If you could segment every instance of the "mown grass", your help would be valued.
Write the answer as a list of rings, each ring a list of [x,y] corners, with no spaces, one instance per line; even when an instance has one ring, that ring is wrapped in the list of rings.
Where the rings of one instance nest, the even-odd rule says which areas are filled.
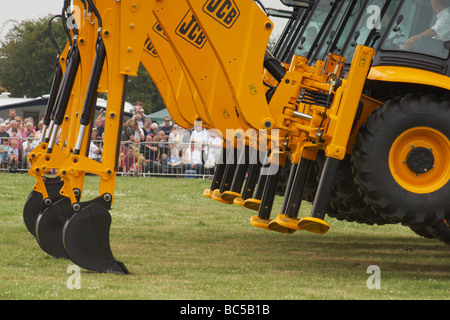
[[[125,263],[131,275],[99,274],[83,270],[81,274],[81,289],[69,290],[67,286],[69,260],[51,258],[40,249],[35,239],[26,229],[22,220],[22,208],[35,180],[27,175],[0,174],[2,189],[0,196],[0,299],[152,299],[173,300],[186,299],[289,300],[312,299],[450,299],[450,248],[439,241],[422,238],[407,228],[399,225],[371,226],[345,222],[328,218],[331,228],[327,234],[319,235],[303,232],[286,235],[255,228],[249,224],[249,217],[255,213],[235,205],[225,205],[202,196],[202,190],[209,186],[210,180],[155,178],[118,177],[112,214],[113,220],[110,236],[112,250],[116,259]],[[372,265],[379,266],[381,273],[381,289],[369,290],[367,286],[367,268]],[[86,180],[84,196],[88,198],[97,196],[98,180],[89,176]],[[273,212],[278,214],[282,199],[277,197]],[[302,215],[309,215],[310,204],[304,202]]]

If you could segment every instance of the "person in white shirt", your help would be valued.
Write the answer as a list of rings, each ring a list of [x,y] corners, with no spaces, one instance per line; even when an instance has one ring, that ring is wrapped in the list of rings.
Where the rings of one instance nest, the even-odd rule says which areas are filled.
[[[423,37],[432,38],[444,41],[450,40],[450,0],[431,0],[431,5],[433,9],[436,14],[436,23],[429,29],[417,35],[415,35],[408,39],[405,43],[405,48],[409,50],[413,48],[417,43],[419,37]]]
[[[208,130],[209,136],[207,146],[208,150],[207,151],[207,159],[205,162],[204,166],[206,169],[210,169],[215,168],[220,156],[222,148],[222,141],[223,139],[213,130]]]
[[[192,141],[189,147],[185,149],[184,154],[183,161],[185,170],[190,170],[195,169],[197,175],[202,174],[203,174],[202,152],[201,146],[200,144],[196,144],[195,141]]]
[[[92,141],[90,143],[89,154],[89,158],[95,160],[99,162],[101,162],[102,158],[102,151],[100,147]]]
[[[39,145],[39,140],[35,138],[35,133],[33,132],[31,132],[27,138],[28,139],[25,139],[22,145],[23,150],[22,161],[23,163],[27,163],[28,157],[32,150]],[[28,165],[30,165],[29,162]]]

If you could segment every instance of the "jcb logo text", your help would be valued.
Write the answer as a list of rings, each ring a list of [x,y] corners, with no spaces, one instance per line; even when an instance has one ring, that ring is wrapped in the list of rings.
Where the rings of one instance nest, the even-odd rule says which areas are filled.
[[[153,30],[159,35],[167,41],[168,40],[166,34],[165,35],[164,31],[159,23],[158,22],[153,26]]]
[[[151,55],[152,56],[156,58],[158,57],[158,55],[155,48],[150,39],[151,38],[147,38],[144,45],[144,51]]]
[[[178,26],[175,33],[199,49],[203,48],[203,47],[207,40],[206,36],[201,29],[195,17],[190,10],[189,10],[181,22]]]
[[[234,1],[235,0],[208,0],[203,7],[203,11],[205,12],[220,23],[227,28],[231,28],[234,24],[238,18],[240,14],[240,12]]]

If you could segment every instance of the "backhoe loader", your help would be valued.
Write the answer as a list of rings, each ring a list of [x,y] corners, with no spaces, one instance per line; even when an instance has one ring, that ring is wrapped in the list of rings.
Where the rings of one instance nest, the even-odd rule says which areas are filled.
[[[324,71],[338,83],[343,81],[322,66],[333,60],[342,63],[343,76],[350,80],[351,59],[360,44],[376,49],[378,53],[374,57],[369,73],[364,79],[363,94],[352,93],[360,99],[354,115],[345,114],[351,121],[346,125],[353,130],[348,138],[332,137],[345,140],[346,157],[331,155],[332,143],[323,138],[323,134],[329,134],[334,118],[324,112],[319,125],[314,124],[314,102],[332,106],[332,94],[322,96],[303,87],[299,91],[297,102],[291,117],[286,117],[286,102],[274,102],[284,85],[281,81],[271,99],[268,107],[273,113],[280,104],[285,107],[275,127],[290,132],[283,121],[287,121],[289,128],[297,127],[307,135],[302,138],[305,144],[293,143],[298,151],[290,154],[291,160],[300,157],[304,163],[302,153],[306,149],[318,151],[316,164],[322,169],[320,179],[331,179],[326,183],[319,183],[319,189],[315,196],[322,195],[320,185],[334,184],[336,195],[332,201],[314,199],[312,218],[317,207],[322,211],[327,210],[341,218],[368,223],[404,223],[417,232],[434,233],[437,227],[446,232],[449,203],[444,194],[448,194],[449,172],[448,158],[449,152],[448,132],[444,129],[448,119],[449,62],[448,57],[448,30],[440,31],[442,38],[420,36],[415,46],[407,49],[405,44],[408,39],[432,27],[436,13],[449,8],[445,1],[434,7],[427,1],[415,1],[411,7],[403,1],[283,1],[293,6],[312,6],[300,31],[292,38],[289,46],[277,53],[280,60],[285,62],[292,57],[291,70],[294,64],[313,67],[308,72],[317,74]],[[223,28],[211,9],[221,10],[219,3],[186,0],[213,46],[225,43],[232,48],[238,45],[246,26],[239,30],[237,21],[232,28]],[[301,199],[300,185],[304,186],[310,168],[298,173],[300,182],[292,184],[298,186],[296,191],[287,191],[284,200],[289,202],[289,197]],[[287,221],[296,220],[299,204],[294,202],[295,212],[287,215],[283,212],[272,224],[290,225]],[[330,158],[343,160],[331,172],[338,171],[337,179],[328,173]],[[306,37],[311,28],[316,28],[316,37],[307,42]],[[234,9],[242,18],[243,7],[248,3],[240,4]],[[387,128],[396,128],[397,132],[392,132],[389,137],[381,135],[388,132]],[[215,51],[217,56],[225,55],[226,47]],[[377,154],[373,152],[375,140],[379,145]],[[384,113],[396,112],[396,116],[384,117]],[[298,56],[304,56],[308,61],[298,62]],[[388,125],[379,119],[397,121]],[[295,173],[291,170],[292,175],[287,183],[294,181]],[[229,69],[229,78],[237,71]],[[289,79],[287,72],[285,81],[300,83]],[[374,131],[373,123],[382,126]],[[389,105],[397,107],[385,111]],[[249,68],[241,71],[250,74]],[[442,233],[434,236],[442,237]]]
[[[199,124],[210,130],[217,130],[223,137],[223,152],[210,187],[203,195],[227,204],[235,203],[257,211],[249,220],[255,227],[291,234],[300,229],[324,234],[329,228],[325,215],[366,223],[403,223],[420,234],[448,241],[450,170],[449,94],[450,84],[449,40],[441,29],[434,37],[414,36],[434,26],[435,10],[446,8],[443,0],[438,7],[429,5],[429,1],[379,0],[325,0],[309,1],[281,0],[293,10],[282,13],[290,20],[272,55],[266,48],[274,24],[266,14],[282,14],[264,8],[257,0],[164,0],[130,1],[80,0],[72,4],[96,19],[81,19],[81,24],[68,31],[69,41],[64,52],[59,55],[51,97],[47,108],[45,138],[30,155],[30,174],[37,180],[24,208],[25,223],[45,252],[57,257],[67,258],[88,270],[125,274],[129,272],[123,263],[115,260],[109,244],[110,212],[113,201],[127,76],[136,76],[138,64],[142,63],[153,79],[175,121],[187,130]],[[102,163],[94,161],[86,156],[95,98],[99,92],[107,93],[106,123]],[[100,176],[99,196],[86,201],[82,195],[85,172]],[[284,197],[281,212],[272,219],[272,207],[281,177],[280,168],[289,166],[289,174],[284,184]],[[303,199],[313,202],[310,216],[298,218]],[[63,23],[68,19],[70,2],[65,0],[62,16]],[[413,45],[404,45],[409,38],[417,39]],[[47,175],[53,169],[57,169],[57,178]]]
[[[356,44],[365,44],[377,50],[361,101],[364,105],[359,111],[348,146],[347,156],[341,164],[338,176],[334,181],[336,194],[331,200],[328,212],[340,218],[367,223],[391,223],[400,222],[409,226],[419,234],[440,239],[448,242],[448,226],[443,219],[448,219],[448,201],[444,195],[448,193],[449,171],[448,161],[449,135],[443,128],[448,121],[449,77],[449,38],[432,38],[420,37],[416,46],[406,49],[405,42],[433,26],[437,10],[449,10],[444,1],[438,6],[431,6],[430,1],[416,1],[411,5],[405,1],[372,1],[362,2],[342,1],[338,6],[331,22],[323,24],[313,45],[314,49],[302,54],[314,62],[323,57],[327,51],[348,57]],[[304,26],[304,32],[299,34],[297,39],[301,44],[307,30],[321,21],[319,14]],[[285,59],[301,50],[295,44],[290,51],[281,52],[280,58]],[[373,6],[379,9],[379,17],[374,20]],[[404,131],[410,141],[402,137]]]

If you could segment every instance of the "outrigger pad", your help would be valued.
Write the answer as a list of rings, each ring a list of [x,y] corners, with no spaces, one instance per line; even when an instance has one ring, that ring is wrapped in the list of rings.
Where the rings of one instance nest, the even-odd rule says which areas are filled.
[[[219,189],[214,190],[214,191],[212,195],[212,199],[222,203],[228,204],[232,204],[233,202],[232,200],[230,201],[223,198],[222,199],[223,194],[221,193]]]
[[[298,225],[300,219],[294,217],[290,217],[284,214],[279,214],[274,221],[276,221],[277,224],[285,227],[288,228],[296,230],[299,230]]]
[[[209,189],[205,189],[203,192],[203,196],[204,196],[208,198],[212,198],[213,190]]]
[[[305,230],[314,233],[318,234],[322,234],[326,233],[329,229],[330,228],[329,224],[325,221],[321,219],[312,217],[304,217],[299,221],[298,226],[299,230]]]
[[[68,258],[63,245],[63,229],[65,224],[71,213],[71,202],[69,198],[63,197],[44,210],[38,217],[36,221],[36,239],[43,250],[50,255],[57,258]]]
[[[129,274],[129,272],[123,263],[115,260],[110,247],[109,236],[111,221],[111,216],[109,212],[109,203],[103,200],[102,196],[86,203],[80,203],[81,209],[72,216],[66,223],[63,230],[63,242],[65,250],[69,257],[74,263],[87,270],[105,273],[106,272],[110,273]]]
[[[29,195],[25,203],[23,211],[23,219],[26,227],[31,234],[36,237],[36,223],[38,216],[49,206],[45,205],[43,197],[41,193],[33,190]],[[52,203],[63,197],[59,192],[62,187],[64,183],[58,176],[54,178],[45,178],[45,186],[49,197],[52,201]]]
[[[245,207],[252,210],[257,211],[258,211],[260,206],[261,201],[260,199],[256,199],[250,198],[252,199],[246,199],[244,203],[244,207]]]
[[[286,234],[292,234],[298,230],[296,229],[295,229],[283,226],[284,225],[279,224],[277,220],[273,220],[269,223],[268,228],[268,229],[274,231]]]
[[[240,197],[236,197],[233,201],[233,203],[240,206],[244,206],[245,204],[245,199],[244,199]]]
[[[229,191],[225,191],[222,195],[221,198],[228,203],[233,203],[235,198],[241,197],[242,195],[236,192]]]
[[[250,219],[250,223],[255,227],[267,230],[269,230],[268,225],[269,227],[270,220],[260,218],[259,216],[251,216]]]

